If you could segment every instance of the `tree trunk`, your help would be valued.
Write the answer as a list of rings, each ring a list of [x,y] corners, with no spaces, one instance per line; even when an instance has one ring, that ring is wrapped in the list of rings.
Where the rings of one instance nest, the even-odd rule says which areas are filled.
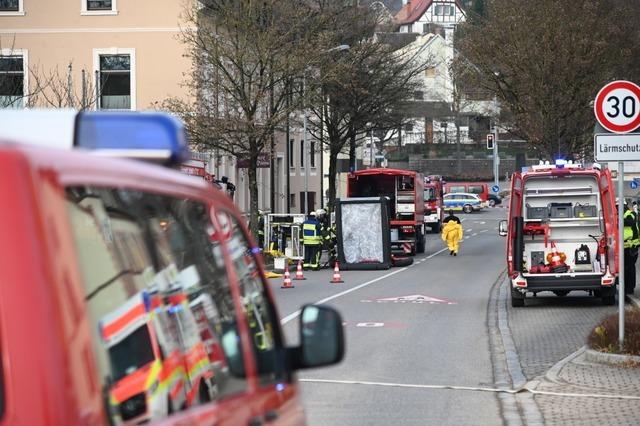
[[[327,206],[329,211],[335,211],[336,187],[337,168],[337,164],[338,150],[335,150],[333,146],[330,147],[329,170],[329,180],[328,195]]]
[[[356,155],[356,140],[355,133],[352,128],[351,130],[350,128],[349,145],[349,172],[355,171],[356,169],[356,164],[357,160]]]
[[[256,240],[258,240],[258,193],[257,174],[258,152],[250,153],[248,172],[249,182],[250,206],[250,231]]]

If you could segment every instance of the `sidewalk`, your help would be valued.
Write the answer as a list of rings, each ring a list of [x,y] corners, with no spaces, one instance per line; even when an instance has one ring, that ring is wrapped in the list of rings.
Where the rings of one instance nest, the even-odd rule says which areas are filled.
[[[640,424],[640,357],[628,357],[604,354],[583,347],[556,364],[543,377],[528,383],[526,387],[534,394],[535,401],[547,425],[573,424],[586,425],[626,424],[631,425]],[[632,303],[640,308],[640,297],[632,297]],[[627,361],[621,365],[615,361]]]

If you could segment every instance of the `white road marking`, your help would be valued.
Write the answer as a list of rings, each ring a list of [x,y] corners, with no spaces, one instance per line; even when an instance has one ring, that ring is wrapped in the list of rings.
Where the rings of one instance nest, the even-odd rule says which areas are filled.
[[[362,327],[371,328],[384,327],[384,323],[380,322],[362,322],[356,324],[356,327]]]
[[[480,233],[489,232],[487,231],[489,230],[485,229],[478,232]]]
[[[377,278],[364,283],[352,288],[328,297],[313,303],[314,304],[321,304],[337,298],[355,291],[379,281],[399,273],[408,269],[406,266],[402,268]],[[299,310],[281,319],[281,324],[284,325],[296,318],[300,315],[301,311]]]
[[[447,389],[454,390],[477,391],[515,394],[525,392],[529,392],[535,395],[546,395],[606,399],[640,400],[640,396],[632,395],[590,394],[568,393],[542,391],[530,388],[526,386],[518,389],[502,388],[476,387],[471,386],[412,384],[380,382],[360,381],[338,380],[316,379],[308,379],[300,378],[299,382],[316,383],[341,384],[350,384],[389,387],[411,388],[424,389]]]
[[[425,258],[406,267],[397,270],[390,273],[364,283],[352,288],[328,297],[319,301],[313,303],[315,304],[321,304],[337,298],[355,291],[386,278],[408,269],[410,267],[417,264],[432,258],[441,253],[449,250],[446,247],[442,249],[433,253]],[[299,310],[288,315],[281,319],[281,325],[284,325],[296,318],[300,315],[301,311]],[[463,239],[468,239],[471,237],[467,236],[467,237]],[[484,233],[486,231],[479,231]],[[465,221],[462,218],[461,221]]]
[[[472,236],[476,236],[479,234],[477,232],[471,235]]]
[[[466,232],[470,232],[474,229],[470,228],[467,230],[466,231]]]
[[[448,251],[448,248],[444,248],[440,250],[426,257],[428,258],[425,259],[430,259],[439,254],[440,253],[445,252],[443,251]]]

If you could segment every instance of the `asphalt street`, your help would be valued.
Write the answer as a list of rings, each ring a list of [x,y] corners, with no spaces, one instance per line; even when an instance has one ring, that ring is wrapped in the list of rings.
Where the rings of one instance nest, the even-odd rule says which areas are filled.
[[[299,373],[309,425],[321,425],[456,424],[502,424],[501,410],[496,393],[481,389],[495,388],[487,323],[488,303],[492,287],[505,268],[504,250],[505,240],[497,235],[497,222],[506,217],[506,209],[496,208],[466,215],[462,214],[465,237],[458,257],[451,257],[437,233],[428,235],[426,253],[416,256],[414,264],[408,267],[377,271],[342,271],[343,284],[330,284],[333,270],[307,271],[305,281],[293,281],[295,289],[281,289],[282,278],[271,280],[288,342],[296,343],[298,330],[297,310],[306,303],[325,303],[338,309],[343,316],[346,334],[347,353],[344,361],[337,366]]]

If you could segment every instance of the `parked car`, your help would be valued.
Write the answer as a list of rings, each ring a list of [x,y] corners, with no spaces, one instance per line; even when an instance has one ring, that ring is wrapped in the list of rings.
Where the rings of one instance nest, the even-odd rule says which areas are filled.
[[[485,207],[489,206],[488,196],[490,192],[489,190],[489,186],[487,183],[479,182],[448,182],[445,184],[444,191],[446,193],[465,193],[474,194],[478,195],[482,203],[482,206]]]
[[[488,202],[490,207],[501,204],[502,200],[502,198],[498,195],[493,193],[489,193],[488,196]]]
[[[479,196],[475,194],[465,193],[450,193],[444,195],[443,199],[444,201],[445,210],[461,211],[465,213],[470,213],[474,211],[482,210],[483,204]]]

